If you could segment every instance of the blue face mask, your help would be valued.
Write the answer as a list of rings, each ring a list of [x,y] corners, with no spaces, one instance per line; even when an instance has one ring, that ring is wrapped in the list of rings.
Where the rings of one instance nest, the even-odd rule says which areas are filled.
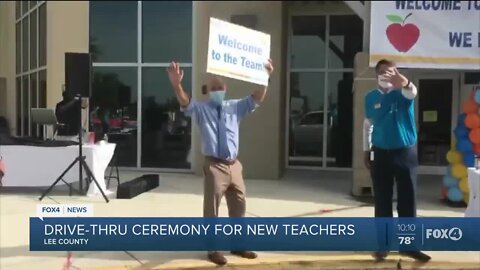
[[[222,104],[223,100],[224,100],[226,91],[224,90],[219,90],[217,91],[210,91],[209,94],[210,100],[211,100],[218,104]]]

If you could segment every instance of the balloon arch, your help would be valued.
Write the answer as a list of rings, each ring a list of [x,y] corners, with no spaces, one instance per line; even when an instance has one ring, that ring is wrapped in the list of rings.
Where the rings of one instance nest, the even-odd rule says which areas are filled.
[[[463,113],[458,116],[457,125],[453,132],[454,133],[451,150],[447,154],[447,160],[450,164],[444,177],[442,191],[442,198],[454,203],[463,203],[468,204],[469,197],[468,174],[467,167],[475,167],[475,156],[480,154],[480,117],[479,113],[480,97],[480,90],[473,90],[468,99],[463,102]]]

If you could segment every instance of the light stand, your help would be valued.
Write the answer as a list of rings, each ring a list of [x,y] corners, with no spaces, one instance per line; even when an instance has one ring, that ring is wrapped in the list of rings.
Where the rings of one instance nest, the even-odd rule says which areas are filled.
[[[41,201],[54,187],[60,180],[64,182],[63,178],[69,170],[73,168],[76,163],[79,162],[79,180],[80,190],[84,191],[83,190],[82,180],[83,178],[83,169],[85,169],[88,178],[92,180],[96,185],[107,203],[109,202],[109,200],[93,174],[91,170],[86,162],[86,158],[83,154],[82,150],[83,146],[82,139],[83,135],[82,120],[81,95],[76,95],[75,98],[79,112],[80,119],[78,129],[79,133],[79,155],[63,172],[53,183],[41,196],[39,199]]]

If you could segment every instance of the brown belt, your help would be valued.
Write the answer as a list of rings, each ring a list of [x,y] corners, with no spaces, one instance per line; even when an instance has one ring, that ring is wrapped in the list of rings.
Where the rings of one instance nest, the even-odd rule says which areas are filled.
[[[225,165],[229,165],[230,166],[236,163],[237,159],[233,160],[225,160],[210,156],[206,156],[207,159],[213,162],[220,163]]]

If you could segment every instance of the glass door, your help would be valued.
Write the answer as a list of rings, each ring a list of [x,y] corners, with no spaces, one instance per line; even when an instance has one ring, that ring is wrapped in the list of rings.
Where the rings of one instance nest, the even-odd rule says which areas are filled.
[[[455,123],[458,99],[458,79],[454,76],[424,76],[417,77],[416,84],[419,90],[416,105],[416,113],[418,136],[418,146],[419,172],[425,174],[443,174],[448,163],[445,157],[450,148],[452,136],[452,130]]]

